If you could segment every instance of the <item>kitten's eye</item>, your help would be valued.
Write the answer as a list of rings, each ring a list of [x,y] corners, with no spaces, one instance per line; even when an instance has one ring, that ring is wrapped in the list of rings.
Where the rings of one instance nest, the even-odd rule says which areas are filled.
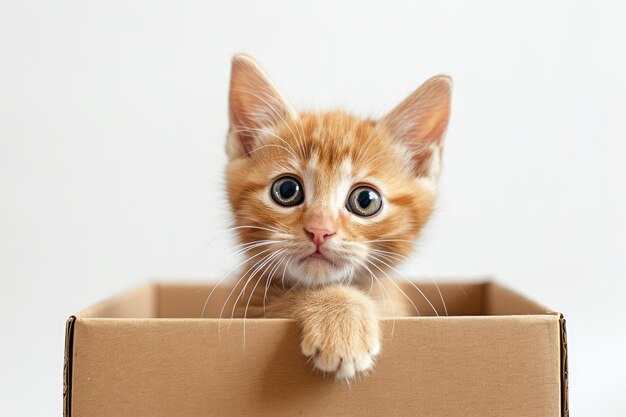
[[[283,177],[278,179],[272,184],[271,191],[271,196],[276,203],[282,206],[288,207],[297,205],[302,203],[304,199],[303,187],[297,179],[292,177]]]
[[[382,197],[376,190],[368,186],[357,186],[349,195],[347,203],[347,209],[354,214],[364,217],[372,216],[380,210],[382,206]]]

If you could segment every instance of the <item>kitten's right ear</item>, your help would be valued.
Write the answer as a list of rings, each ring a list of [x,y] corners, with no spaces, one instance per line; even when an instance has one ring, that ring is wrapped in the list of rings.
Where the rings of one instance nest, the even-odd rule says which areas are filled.
[[[248,155],[258,146],[257,139],[262,131],[270,129],[279,122],[296,117],[296,113],[278,90],[274,86],[267,75],[253,59],[245,55],[234,55],[232,64],[229,99],[230,126],[227,144],[227,154],[231,160]]]

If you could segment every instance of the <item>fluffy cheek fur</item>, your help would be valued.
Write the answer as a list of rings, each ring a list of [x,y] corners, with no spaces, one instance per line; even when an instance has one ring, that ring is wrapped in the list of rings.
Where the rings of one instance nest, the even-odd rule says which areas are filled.
[[[412,243],[431,214],[435,191],[432,180],[414,175],[411,162],[383,131],[378,131],[373,124],[338,113],[324,115],[305,115],[291,125],[284,124],[256,138],[261,144],[252,155],[230,161],[227,170],[228,194],[241,241],[251,261],[259,261],[273,255],[277,267],[275,273],[296,284],[311,287],[335,282],[370,281],[383,275],[411,250]],[[312,211],[323,211],[333,218],[336,233],[324,245],[325,254],[331,262],[308,261],[306,257],[315,251],[315,247],[305,229],[305,218]],[[345,201],[353,186],[364,183],[374,185],[383,195],[383,209],[373,217],[359,217],[345,209]],[[303,204],[286,208],[275,203],[270,196],[270,186],[276,178],[286,174],[298,176],[303,184],[307,198]],[[293,130],[300,133],[294,139]]]

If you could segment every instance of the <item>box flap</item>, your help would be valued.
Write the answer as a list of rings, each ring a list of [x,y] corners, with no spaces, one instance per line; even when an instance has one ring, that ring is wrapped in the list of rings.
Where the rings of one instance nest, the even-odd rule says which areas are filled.
[[[105,300],[95,305],[85,309],[75,314],[76,318],[121,318],[125,317],[134,318],[149,318],[158,317],[157,312],[158,310],[156,292],[157,292],[157,284],[149,283],[140,286],[118,295]]]
[[[527,297],[516,292],[495,282],[491,282],[486,285],[486,292],[484,308],[485,315],[517,315],[540,314],[557,314],[547,307],[531,300]]]

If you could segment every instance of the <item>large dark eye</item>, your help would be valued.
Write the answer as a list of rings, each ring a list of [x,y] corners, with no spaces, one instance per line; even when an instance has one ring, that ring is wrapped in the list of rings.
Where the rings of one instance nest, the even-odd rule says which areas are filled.
[[[271,191],[271,195],[274,201],[278,204],[286,207],[298,205],[303,202],[304,196],[303,187],[297,179],[292,177],[283,177],[278,179],[272,184]]]
[[[368,186],[359,186],[353,189],[348,198],[347,205],[347,209],[354,214],[364,217],[372,216],[380,210],[382,206],[382,197],[376,190]]]

